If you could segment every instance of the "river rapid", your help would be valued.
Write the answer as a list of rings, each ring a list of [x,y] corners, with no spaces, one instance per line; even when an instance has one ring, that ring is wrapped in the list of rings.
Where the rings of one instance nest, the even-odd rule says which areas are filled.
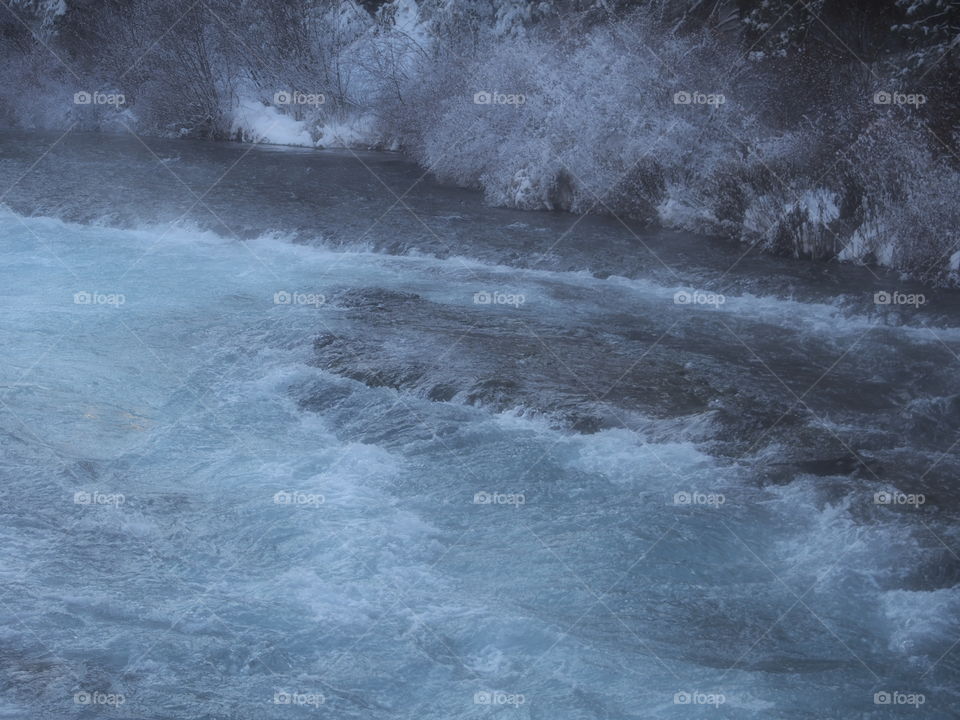
[[[482,718],[837,718],[954,717],[960,668],[960,488],[960,297],[915,286],[879,270],[771,258],[722,240],[640,227],[611,218],[492,209],[472,190],[445,187],[396,154],[275,148],[103,136],[2,133],[0,142],[0,618],[0,718]]]

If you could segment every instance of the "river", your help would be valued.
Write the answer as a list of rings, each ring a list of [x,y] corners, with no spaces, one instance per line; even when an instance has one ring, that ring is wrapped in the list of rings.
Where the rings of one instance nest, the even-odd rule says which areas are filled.
[[[304,150],[99,135],[0,133],[0,489],[0,718],[481,718],[837,718],[950,717],[959,700],[960,528],[957,523],[960,415],[960,301],[956,293],[913,286],[876,269],[773,258],[728,241],[636,226],[613,218],[490,208],[474,190],[446,187],[395,153]]]

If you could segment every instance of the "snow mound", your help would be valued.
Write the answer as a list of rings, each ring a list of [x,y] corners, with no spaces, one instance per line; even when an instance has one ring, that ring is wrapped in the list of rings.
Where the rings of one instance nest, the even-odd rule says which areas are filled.
[[[281,112],[278,108],[264,104],[260,101],[245,100],[238,103],[233,112],[231,132],[245,141],[281,145],[313,147],[314,143],[305,123]]]

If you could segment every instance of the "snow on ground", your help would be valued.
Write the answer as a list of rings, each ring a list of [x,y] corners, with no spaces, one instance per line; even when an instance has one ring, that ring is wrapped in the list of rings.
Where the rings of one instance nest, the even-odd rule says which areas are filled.
[[[328,119],[316,129],[317,137],[316,146],[328,148],[363,148],[387,146],[387,149],[399,149],[390,143],[386,143],[378,134],[375,125],[375,119],[370,115],[350,116],[343,120]]]
[[[331,118],[319,122],[301,121],[285,113],[278,107],[265,104],[258,100],[245,100],[238,103],[232,115],[231,134],[235,136],[239,135],[244,141],[278,145],[325,148],[359,148],[382,147],[396,149],[379,137],[375,125],[375,119],[369,115],[350,116],[340,120]]]
[[[242,100],[236,106],[233,113],[231,132],[236,135],[238,132],[245,141],[284,145],[313,147],[314,143],[305,123],[284,114],[276,107],[265,105],[259,101]]]

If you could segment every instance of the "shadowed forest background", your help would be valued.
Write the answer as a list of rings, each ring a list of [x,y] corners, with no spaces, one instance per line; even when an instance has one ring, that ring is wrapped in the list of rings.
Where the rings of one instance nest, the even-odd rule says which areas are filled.
[[[732,238],[779,254],[885,265],[933,285],[956,285],[960,279],[960,158],[956,149],[960,124],[957,76],[960,5],[946,0],[675,1],[559,0],[398,0],[362,3],[351,0],[213,0],[158,3],[129,0],[13,0],[0,6],[0,125],[17,128],[103,131],[313,146],[400,149],[444,181],[482,189],[492,205],[609,214]]]

